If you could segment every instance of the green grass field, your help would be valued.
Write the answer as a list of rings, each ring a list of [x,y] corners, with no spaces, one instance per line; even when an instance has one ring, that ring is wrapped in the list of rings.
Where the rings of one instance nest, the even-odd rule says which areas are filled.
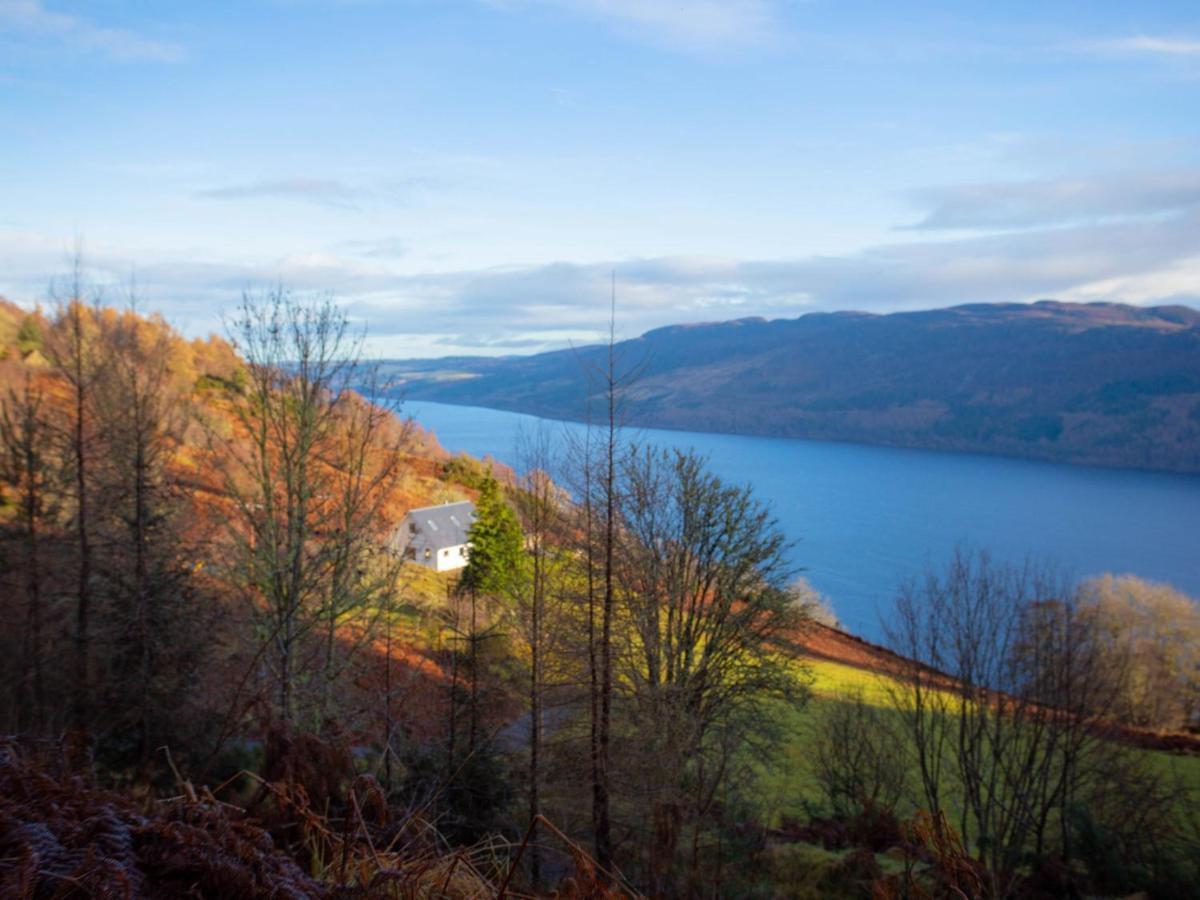
[[[759,812],[767,823],[775,826],[785,817],[803,820],[815,812],[824,812],[826,802],[812,767],[814,741],[818,740],[823,717],[829,714],[835,704],[841,704],[860,696],[869,705],[895,713],[894,683],[887,677],[853,666],[825,660],[805,660],[811,679],[809,702],[800,707],[779,704],[777,714],[784,736],[775,758],[757,765],[760,801]],[[1152,770],[1177,787],[1182,804],[1200,796],[1200,757],[1145,750],[1132,750],[1149,762]],[[918,786],[915,770],[910,776],[910,791]],[[911,813],[918,805],[911,801],[901,814]],[[906,756],[906,747],[897,745],[896,754]],[[952,818],[957,815],[957,810],[948,810]]]

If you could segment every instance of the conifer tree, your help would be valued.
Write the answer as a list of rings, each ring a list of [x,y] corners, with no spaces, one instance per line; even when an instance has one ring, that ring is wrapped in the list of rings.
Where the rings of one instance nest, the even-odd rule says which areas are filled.
[[[0,403],[0,482],[10,493],[16,509],[16,534],[23,549],[19,580],[24,589],[25,621],[20,660],[21,677],[15,687],[18,730],[42,730],[47,724],[46,660],[47,602],[42,544],[46,539],[43,533],[55,518],[55,461],[50,450],[52,426],[43,393],[26,371],[23,391],[9,388],[7,397]]]
[[[468,755],[474,754],[478,745],[479,708],[479,647],[482,642],[493,635],[491,629],[479,630],[479,598],[513,596],[523,572],[525,559],[521,529],[515,512],[502,497],[499,485],[490,471],[482,482],[475,520],[468,532],[470,551],[468,563],[459,580],[459,590],[467,594],[470,602],[469,630],[465,637],[468,647],[468,663],[470,683],[468,730]]]
[[[488,595],[500,595],[510,591],[519,577],[524,561],[524,555],[521,529],[515,512],[504,499],[494,476],[489,472],[482,484],[474,522],[469,530],[470,556],[460,580],[460,588]]]

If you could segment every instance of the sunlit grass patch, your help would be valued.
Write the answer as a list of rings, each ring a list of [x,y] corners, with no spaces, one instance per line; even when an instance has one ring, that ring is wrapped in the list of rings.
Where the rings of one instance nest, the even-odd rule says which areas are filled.
[[[811,690],[818,699],[837,699],[860,695],[864,701],[876,706],[890,707],[895,705],[893,693],[897,683],[889,677],[854,666],[826,660],[804,660],[812,676]]]

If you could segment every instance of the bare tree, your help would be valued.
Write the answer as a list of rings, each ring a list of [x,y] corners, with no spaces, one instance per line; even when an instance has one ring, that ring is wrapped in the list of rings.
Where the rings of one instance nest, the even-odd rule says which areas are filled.
[[[620,463],[625,405],[631,385],[640,377],[641,366],[620,365],[616,336],[616,278],[613,272],[609,330],[603,366],[588,371],[589,384],[587,437],[581,453],[587,570],[588,643],[590,689],[593,838],[597,862],[606,870],[611,870],[613,853],[610,782],[613,696],[613,630],[617,615],[616,556],[621,498]],[[593,443],[590,414],[594,393],[599,396],[604,416],[597,445]]]
[[[331,504],[328,529],[329,579],[319,616],[323,624],[322,695],[324,718],[338,719],[338,703],[335,690],[356,650],[373,637],[375,618],[383,612],[399,585],[402,559],[382,550],[387,536],[380,530],[388,524],[387,507],[402,474],[402,453],[410,443],[411,425],[400,420],[376,369],[360,367],[354,386],[358,395],[345,400],[323,461],[328,471]],[[355,633],[348,635],[344,626],[357,619]]]
[[[619,434],[618,427],[618,406],[621,384],[616,368],[615,349],[615,286],[614,282],[613,314],[610,318],[607,364],[604,374],[604,396],[606,408],[606,423],[601,472],[603,581],[603,595],[599,641],[599,666],[596,780],[594,786],[595,843],[598,863],[607,870],[612,867],[612,851],[610,800],[610,754],[613,687],[612,644],[613,621],[616,611],[614,557],[616,538],[618,503],[617,467]]]
[[[552,438],[543,426],[533,433],[523,433],[519,436],[518,457],[522,476],[513,495],[525,537],[527,572],[515,591],[517,626],[529,649],[528,694],[530,725],[529,733],[528,804],[530,847],[530,878],[535,887],[540,884],[542,859],[538,836],[538,821],[542,813],[543,752],[548,668],[561,645],[555,638],[564,622],[555,590],[555,571],[563,566],[560,547],[566,500],[549,475],[554,469]]]
[[[600,843],[598,839],[604,791],[599,738],[601,709],[600,704],[601,683],[599,653],[599,596],[597,587],[600,552],[597,539],[597,514],[598,450],[591,417],[593,389],[589,383],[587,402],[587,426],[581,439],[572,441],[569,448],[570,464],[567,470],[579,500],[575,513],[574,532],[579,542],[579,552],[583,566],[583,603],[586,622],[584,634],[588,693],[588,774],[592,797],[591,810],[593,848],[599,856]],[[592,373],[588,372],[590,382]]]
[[[870,704],[860,691],[825,702],[817,723],[811,763],[814,777],[824,792],[834,815],[847,817],[872,809],[894,812],[907,791],[907,760],[896,752],[898,735],[893,711]]]
[[[247,365],[246,386],[231,403],[240,428],[230,439],[217,438],[226,466],[225,487],[237,510],[230,536],[239,553],[231,578],[246,591],[272,653],[268,654],[277,719],[287,729],[320,715],[328,684],[341,670],[332,648],[339,623],[388,586],[388,577],[374,577],[362,566],[382,500],[396,471],[387,440],[380,446],[374,440],[387,432],[387,417],[353,393],[364,376],[360,362],[361,341],[350,333],[348,321],[332,301],[301,302],[279,287],[262,296],[246,295],[230,332]],[[317,704],[300,704],[299,692],[318,679]],[[324,636],[313,646],[313,634]],[[321,654],[314,660],[306,650]]]
[[[615,576],[615,547],[619,528],[620,484],[620,460],[625,401],[631,384],[638,378],[637,368],[620,365],[616,336],[614,277],[608,339],[601,365],[585,360],[587,426],[581,439],[573,441],[569,449],[568,477],[578,499],[576,532],[584,565],[584,602],[586,613],[586,652],[588,672],[589,752],[593,848],[598,864],[611,871],[613,849],[609,774],[611,751],[613,686],[613,624],[618,611]],[[596,405],[601,409],[602,420],[599,426],[592,418]]]
[[[995,565],[987,556],[959,550],[943,575],[929,571],[923,582],[906,585],[897,601],[897,620],[887,628],[894,648],[914,663],[891,687],[919,773],[924,803],[932,812],[959,810],[957,826],[965,845],[974,848],[993,874],[990,891],[999,897],[1014,890],[1018,866],[1027,850],[1043,856],[1052,849],[1070,856],[1067,812],[1098,776],[1096,763],[1103,750],[1108,696],[1102,671],[1113,662],[1104,658],[1094,630],[1078,613],[1073,587],[1045,567]]]
[[[818,591],[802,576],[796,576],[788,586],[788,592],[792,601],[804,614],[809,620],[831,628],[842,628],[830,599]]]
[[[1124,660],[1125,666],[1115,668],[1109,680],[1119,673],[1123,677],[1112,713],[1128,723],[1144,727],[1181,729],[1200,721],[1200,604],[1167,585],[1149,582],[1130,575],[1120,576],[1107,575],[1087,580],[1081,587],[1080,612],[1092,621],[1111,658]]]

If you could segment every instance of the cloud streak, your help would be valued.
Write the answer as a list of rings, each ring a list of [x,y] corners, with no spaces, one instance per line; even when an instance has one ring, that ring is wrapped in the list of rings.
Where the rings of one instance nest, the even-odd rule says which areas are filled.
[[[971,184],[924,189],[913,194],[913,199],[930,210],[923,218],[908,229],[1010,229],[1179,213],[1200,206],[1200,168],[1166,172],[1138,173],[1090,179],[1055,179]]]
[[[194,195],[200,198],[218,200],[238,200],[260,198],[283,198],[303,201],[325,206],[348,208],[357,208],[358,202],[364,195],[363,191],[336,180],[305,178],[285,178],[281,179],[266,179],[217,188],[198,190]]]
[[[1174,37],[1148,36],[1137,36],[1087,43],[1086,49],[1107,54],[1130,55],[1142,55],[1166,57],[1200,57],[1200,40]]]
[[[665,324],[735,318],[749,315],[792,316],[815,310],[853,309],[879,311],[933,307],[967,302],[1024,301],[1060,295],[1137,302],[1200,302],[1200,276],[1188,261],[1200,254],[1200,218],[1193,214],[1176,221],[1050,229],[953,241],[931,241],[880,246],[853,255],[782,260],[733,260],[682,258],[630,260],[582,265],[563,262],[542,266],[408,277],[376,296],[360,298],[351,303],[377,333],[418,334],[424,326],[415,312],[425,306],[439,310],[439,321],[461,323],[462,343],[545,327],[546,323],[599,337],[603,332],[610,271],[616,269],[619,316],[628,335]],[[1146,287],[1166,288],[1161,294]]]
[[[779,31],[779,4],[774,0],[482,0],[489,5],[503,9],[544,8],[554,9],[608,24],[642,38],[677,49],[700,52],[761,46],[772,42]]]
[[[6,31],[26,36],[43,36],[80,49],[97,53],[120,62],[178,63],[186,59],[186,52],[181,45],[147,38],[127,29],[102,26],[73,15],[52,11],[40,0],[0,0],[0,32]]]
[[[314,204],[318,206],[356,210],[371,202],[402,203],[410,199],[416,192],[440,186],[434,179],[419,177],[392,180],[371,186],[355,185],[336,179],[304,177],[267,178],[213,188],[200,189],[194,192],[194,196],[201,199],[234,201],[267,198],[278,198]]]

